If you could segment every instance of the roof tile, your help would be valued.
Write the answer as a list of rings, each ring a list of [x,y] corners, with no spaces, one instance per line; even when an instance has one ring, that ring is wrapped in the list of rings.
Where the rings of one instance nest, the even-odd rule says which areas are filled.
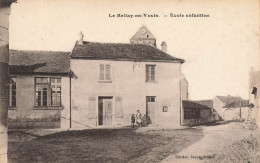
[[[96,60],[103,59],[123,60],[138,61],[152,61],[171,62],[179,62],[183,63],[184,61],[183,59],[177,58],[170,55],[160,50],[153,47],[147,45],[137,44],[133,44],[111,43],[103,43],[87,42],[83,42],[83,45],[78,44],[75,46],[73,51],[71,57],[75,59],[79,58],[86,59],[98,59]]]
[[[38,73],[59,74],[64,74],[69,72],[69,57],[70,53],[68,52],[63,52],[43,51],[26,51],[14,50],[10,50],[9,52],[9,56],[10,74],[15,74],[34,73]]]

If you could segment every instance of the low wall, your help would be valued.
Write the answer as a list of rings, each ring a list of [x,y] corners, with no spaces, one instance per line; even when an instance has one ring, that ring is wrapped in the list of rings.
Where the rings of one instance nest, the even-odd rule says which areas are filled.
[[[61,126],[61,111],[59,110],[36,110],[26,111],[13,110],[9,110],[8,113],[8,128],[13,129],[19,129],[38,128],[60,128]]]

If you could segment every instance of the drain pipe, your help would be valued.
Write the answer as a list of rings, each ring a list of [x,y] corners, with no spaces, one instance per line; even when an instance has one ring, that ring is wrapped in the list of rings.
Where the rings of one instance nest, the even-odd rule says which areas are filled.
[[[182,63],[180,63],[179,71],[180,75],[180,79],[179,83],[180,89],[180,126],[182,126],[182,87],[181,89],[182,84],[181,81],[182,79],[181,66]]]
[[[71,68],[70,70],[69,74],[70,72],[69,77],[69,89],[70,103],[69,101],[70,105],[70,128],[72,128],[72,113],[71,100]]]

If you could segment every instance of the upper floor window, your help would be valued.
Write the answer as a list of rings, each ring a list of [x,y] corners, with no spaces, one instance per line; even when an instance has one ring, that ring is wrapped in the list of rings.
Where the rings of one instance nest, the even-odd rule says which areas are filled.
[[[156,78],[155,77],[155,67],[157,66],[153,65],[146,65],[146,82],[154,82]]]
[[[15,77],[11,77],[9,81],[8,90],[8,96],[9,106],[12,107],[16,107],[16,79]]]
[[[37,77],[36,79],[35,77],[36,87],[36,106],[61,106],[61,78],[53,78],[41,77]]]
[[[100,66],[100,73],[99,80],[104,81],[111,81],[111,66],[108,64],[102,64],[98,65]]]

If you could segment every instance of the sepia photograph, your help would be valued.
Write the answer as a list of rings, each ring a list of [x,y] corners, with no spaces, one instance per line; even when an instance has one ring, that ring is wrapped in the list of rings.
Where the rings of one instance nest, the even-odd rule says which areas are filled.
[[[250,163],[260,163],[260,135],[259,131],[260,119],[259,103],[260,75],[260,49],[259,38],[260,0],[158,0],[123,0],[65,0],[0,0],[0,163],[133,163]]]

